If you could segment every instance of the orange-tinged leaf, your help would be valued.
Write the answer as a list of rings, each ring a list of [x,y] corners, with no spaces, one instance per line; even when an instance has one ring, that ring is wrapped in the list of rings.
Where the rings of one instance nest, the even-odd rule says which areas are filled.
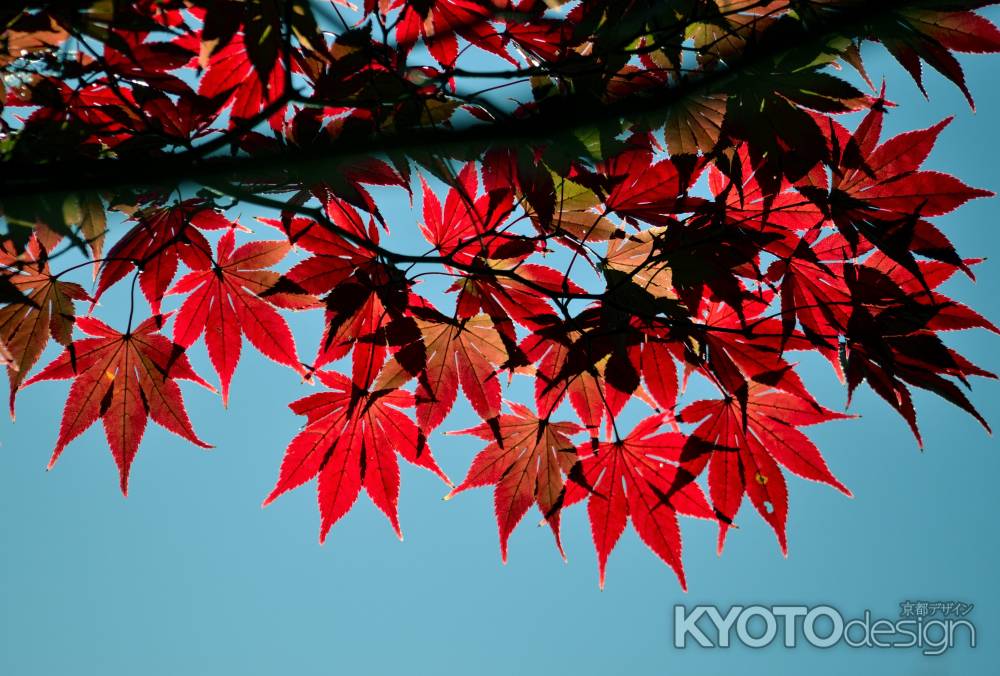
[[[536,504],[554,534],[559,552],[563,553],[559,529],[564,493],[564,476],[576,462],[576,450],[569,438],[583,429],[574,423],[551,421],[539,418],[527,407],[511,403],[512,414],[504,414],[494,423],[486,423],[454,434],[470,434],[491,441],[475,458],[466,477],[446,498],[473,487],[493,485],[495,512],[499,530],[502,560],[506,562],[510,535],[532,504]]]
[[[501,390],[496,368],[507,360],[507,353],[502,339],[488,316],[480,315],[457,321],[446,317],[429,308],[422,308],[415,322],[421,337],[419,343],[400,349],[386,367],[374,388],[398,387],[414,377],[418,380],[415,396],[417,421],[423,431],[428,432],[441,424],[455,403],[460,385],[476,413],[486,420],[493,419],[500,414]]]
[[[9,407],[13,418],[16,394],[30,371],[39,359],[50,337],[65,346],[70,344],[75,314],[74,301],[90,300],[88,294],[77,284],[62,281],[51,273],[46,252],[36,238],[31,238],[24,254],[17,254],[11,241],[6,242],[0,252],[0,264],[4,280],[13,286],[13,291],[22,294],[23,298],[8,304],[0,310],[0,338],[9,354],[6,360],[10,386]]]

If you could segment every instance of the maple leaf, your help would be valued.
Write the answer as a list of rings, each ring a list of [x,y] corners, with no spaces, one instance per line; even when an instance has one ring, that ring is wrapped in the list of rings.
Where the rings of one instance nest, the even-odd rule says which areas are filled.
[[[303,375],[307,372],[298,358],[293,336],[286,322],[271,304],[282,304],[286,307],[309,307],[309,299],[303,296],[289,305],[287,298],[279,294],[268,297],[269,303],[261,297],[277,287],[280,274],[265,269],[281,261],[292,247],[285,241],[254,241],[236,248],[234,230],[229,228],[220,238],[214,260],[206,256],[192,265],[193,271],[179,279],[169,294],[189,294],[178,311],[174,329],[175,338],[180,345],[188,348],[204,333],[209,356],[220,379],[223,402],[227,406],[231,380],[240,357],[243,335],[265,356]]]
[[[686,437],[676,432],[657,433],[666,418],[662,413],[642,420],[628,436],[619,441],[601,443],[595,446],[584,444],[578,448],[579,460],[569,474],[564,503],[566,507],[588,498],[587,510],[598,559],[600,588],[604,588],[606,564],[630,517],[633,527],[648,548],[672,568],[685,590],[686,584],[681,558],[682,546],[677,514],[714,520],[713,512],[700,487],[690,480],[679,481],[684,472],[678,466]]]
[[[831,140],[842,149],[837,162],[828,194],[806,186],[798,188],[823,208],[843,235],[856,248],[860,235],[901,263],[913,267],[910,250],[916,229],[923,218],[947,214],[971,199],[993,195],[988,191],[971,188],[950,175],[919,170],[941,131],[950,122],[950,118],[925,129],[902,133],[878,145],[884,114],[883,106],[874,106],[850,136],[840,125],[831,125]]]
[[[470,429],[448,433],[473,435],[491,441],[474,459],[465,479],[444,498],[449,499],[458,493],[474,487],[494,485],[494,503],[499,532],[502,561],[506,562],[510,535],[532,505],[536,504],[552,530],[559,552],[565,559],[560,536],[560,518],[565,492],[564,475],[568,473],[577,460],[576,448],[569,438],[582,430],[581,426],[567,422],[555,422],[539,418],[526,406],[509,402],[513,414],[502,414],[496,424],[484,423]]]
[[[663,227],[653,227],[625,237],[611,239],[608,244],[605,266],[605,275],[609,282],[609,287],[615,289],[623,284],[635,285],[655,299],[676,299],[677,295],[672,283],[673,273],[670,264],[660,256],[660,240],[668,230]]]
[[[108,74],[115,74],[122,78],[145,83],[159,91],[177,94],[188,90],[188,86],[176,75],[170,72],[188,64],[193,53],[187,46],[177,42],[147,41],[149,34],[144,32],[131,32],[121,31],[115,37],[119,39],[104,45],[104,57],[101,65]]]
[[[405,51],[411,49],[418,38],[422,38],[434,59],[444,67],[453,67],[459,54],[457,36],[461,36],[477,47],[518,65],[505,49],[505,42],[490,22],[494,20],[488,8],[473,0],[436,0],[421,7],[421,3],[411,3],[404,0],[394,0],[390,7],[403,7],[396,29],[396,40]]]
[[[932,311],[929,318],[923,326],[925,330],[937,332],[978,328],[983,328],[995,333],[1000,333],[1000,329],[976,311],[935,290],[957,273],[958,266],[938,261],[919,261],[920,274],[916,275],[884,254],[876,253],[865,260],[865,265],[885,273],[914,302],[928,306]],[[973,259],[963,262],[962,268],[968,271],[969,265],[981,262]],[[927,294],[926,287],[930,287],[931,293]]]
[[[121,491],[127,495],[129,473],[149,418],[169,431],[203,448],[212,448],[195,434],[185,408],[177,380],[193,381],[213,391],[215,390],[194,372],[182,348],[159,333],[166,316],[156,315],[124,334],[90,316],[76,319],[76,326],[91,338],[73,341],[62,354],[23,385],[28,386],[41,381],[74,379],[64,411],[55,448],[48,467],[52,468],[66,446],[100,418],[112,453],[119,470]]]
[[[485,260],[514,258],[519,254],[526,256],[534,251],[534,243],[519,247],[524,238],[516,235],[505,236],[497,230],[512,211],[512,194],[507,190],[497,190],[478,197],[478,176],[475,163],[469,163],[458,173],[454,186],[449,190],[443,207],[425,180],[421,176],[424,221],[421,225],[421,230],[427,240],[444,255],[459,263],[469,263],[478,257]]]
[[[705,303],[702,325],[705,329],[698,332],[697,339],[702,342],[698,352],[707,353],[707,363],[723,388],[730,392],[739,393],[749,381],[793,394],[808,402],[814,402],[813,398],[791,364],[782,356],[785,350],[810,348],[810,344],[800,338],[800,334],[792,333],[787,335],[782,332],[780,321],[765,314],[770,306],[772,294],[764,292],[758,296],[748,295],[737,309],[717,300]]]
[[[307,418],[306,426],[291,442],[287,448],[276,485],[264,502],[265,507],[282,494],[318,477],[319,506],[321,517],[320,542],[325,539],[331,527],[351,509],[363,487],[376,506],[386,515],[398,537],[402,538],[398,515],[399,477],[397,453],[409,462],[433,472],[451,486],[449,481],[432,456],[425,435],[401,409],[414,406],[412,394],[402,390],[387,389],[368,391],[340,374],[316,370],[315,375],[330,391],[310,395],[290,404],[292,411]]]
[[[798,476],[831,485],[850,497],[851,492],[833,476],[818,449],[797,427],[850,417],[824,408],[808,399],[752,382],[743,396],[692,402],[679,413],[678,420],[691,423],[702,421],[685,443],[681,455],[684,469],[692,476],[697,476],[708,466],[709,491],[720,525],[718,547],[721,552],[728,529],[734,521],[744,494],[748,495],[753,505],[774,530],[783,553],[787,555],[786,521],[788,508],[786,483],[779,465]]]
[[[557,180],[553,177],[556,195],[550,229],[544,225],[533,210],[529,210],[529,214],[537,228],[544,233],[552,232],[560,236],[557,241],[576,251],[585,251],[576,242],[601,241],[607,240],[620,234],[618,226],[610,220],[600,198],[595,190],[568,178],[561,177]]]
[[[460,291],[457,303],[460,317],[469,317],[481,311],[489,315],[499,329],[504,330],[508,325],[513,332],[512,321],[533,330],[550,326],[557,317],[546,294],[539,291],[548,291],[555,293],[583,293],[584,289],[553,268],[533,263],[523,263],[515,259],[489,261],[488,267],[500,271],[511,271],[515,276],[480,274],[474,274],[462,277],[450,289]]]
[[[811,62],[825,60],[806,50],[790,55],[779,63],[766,59],[746,70],[728,100],[725,125],[732,135],[749,143],[749,153],[756,170],[758,182],[767,193],[776,193],[783,179],[798,181],[809,173],[818,163],[828,160],[828,149],[821,129],[806,108],[829,113],[841,113],[859,109],[867,103],[867,98],[851,84],[833,75],[819,71],[819,65]],[[779,22],[775,24],[775,33],[789,25]]]
[[[292,245],[302,248],[314,255],[295,264],[288,272],[287,278],[308,293],[316,295],[327,293],[349,278],[357,269],[374,260],[373,252],[348,240],[347,235],[365,241],[370,235],[374,235],[374,243],[378,242],[377,231],[366,228],[357,211],[341,200],[335,198],[328,201],[326,210],[332,224],[346,234],[340,234],[311,219],[305,218],[294,218],[285,223],[271,219],[261,219],[266,223],[283,231]]]
[[[331,196],[325,205],[329,223],[319,223],[310,219],[293,219],[283,225],[270,222],[285,231],[290,241],[313,254],[292,267],[287,274],[287,280],[309,294],[323,295],[326,323],[313,368],[320,368],[352,352],[353,370],[356,383],[367,382],[381,369],[388,352],[384,337],[376,340],[376,334],[393,321],[401,318],[409,300],[408,284],[401,272],[394,266],[378,262],[375,250],[379,243],[379,234],[373,220],[366,227],[357,211],[349,203]]]
[[[673,355],[669,346],[655,335],[648,335],[641,349],[640,367],[643,379],[650,395],[657,406],[663,411],[672,412],[676,405],[678,390],[678,377],[676,365]]]
[[[509,38],[518,48],[546,61],[557,61],[564,58],[573,45],[573,26],[568,16],[564,21],[539,17],[528,18],[522,15],[504,21],[505,25],[504,37]]]
[[[972,107],[974,103],[967,86],[961,65],[951,52],[991,53],[1000,51],[1000,31],[989,21],[971,11],[939,11],[953,7],[964,10],[960,3],[928,3],[930,7],[903,7],[893,10],[874,27],[886,48],[907,71],[926,97],[922,74],[921,59],[959,87]],[[969,3],[979,5],[986,3]]]
[[[851,246],[841,234],[834,233],[817,242],[822,230],[816,229],[810,231],[793,245],[786,248],[774,247],[776,254],[782,257],[769,265],[765,278],[772,282],[780,281],[781,333],[786,340],[793,333],[797,319],[806,338],[828,357],[833,356],[832,363],[839,369],[836,351],[840,336],[846,329],[850,315],[850,294],[843,277],[844,260],[850,257]]]
[[[700,150],[707,154],[714,148],[719,139],[726,109],[726,97],[717,94],[686,97],[669,108],[664,126],[664,133],[667,145],[672,155],[695,154]]]
[[[408,193],[412,194],[409,182],[394,169],[377,158],[351,158],[339,161],[330,160],[330,172],[334,176],[324,176],[323,183],[310,185],[309,189],[325,206],[328,213],[333,214],[341,209],[341,203],[345,202],[370,213],[385,227],[385,222],[375,200],[365,185],[386,186],[396,186],[406,189]],[[316,144],[327,139],[310,140],[310,144],[315,149]]]
[[[724,199],[726,204],[725,215],[726,220],[736,226],[753,228],[784,235],[785,231],[799,231],[814,228],[826,221],[826,216],[819,206],[793,189],[793,184],[786,180],[781,181],[777,193],[765,190],[757,176],[756,169],[765,169],[762,164],[754,165],[747,144],[741,144],[734,154],[732,165],[727,176],[716,164],[711,166],[708,173],[710,191],[717,200]],[[828,182],[822,166],[807,174],[808,186],[826,188]]]
[[[566,292],[583,292],[582,288],[553,269],[533,263],[526,263],[516,258],[486,261],[486,269],[498,270],[498,275],[484,274],[471,274],[460,276],[448,291],[459,293],[456,302],[456,319],[467,320],[482,313],[488,316],[502,343],[507,358],[502,367],[510,369],[527,366],[529,361],[519,344],[515,323],[536,330],[550,326],[558,320],[546,295],[538,290],[549,291],[555,294]],[[512,272],[515,276],[503,276],[502,272]]]
[[[10,284],[13,297],[5,300],[9,303],[0,310],[0,339],[5,345],[7,369],[10,385],[9,407],[13,419],[16,394],[27,375],[37,362],[50,338],[65,346],[71,343],[75,311],[73,300],[90,300],[89,295],[77,284],[63,281],[51,273],[47,252],[34,235],[22,255],[17,253],[12,242],[6,241],[0,249],[0,265],[3,269],[2,278],[5,284]]]
[[[599,327],[590,331],[583,331],[589,324],[584,317],[576,317],[574,321],[552,327],[547,331],[528,336],[521,344],[521,349],[531,363],[535,364],[535,405],[543,417],[550,416],[566,397],[591,436],[596,438],[602,421],[606,419],[611,423],[624,405],[624,398],[612,396],[606,374],[617,346],[603,335]],[[618,382],[630,380],[633,387],[621,387],[629,396],[639,380],[635,360],[626,358],[619,365],[620,371],[614,374]],[[638,337],[631,335],[633,352]]]
[[[108,289],[125,277],[135,268],[139,268],[139,285],[155,313],[159,312],[161,302],[177,272],[181,259],[188,267],[199,268],[209,262],[211,247],[198,228],[213,230],[232,225],[212,209],[197,200],[188,200],[172,206],[140,211],[135,217],[137,224],[112,246],[101,265],[94,297],[95,304]]]
[[[458,320],[447,317],[423,302],[410,302],[410,309],[421,338],[401,348],[385,368],[375,388],[399,387],[413,377],[419,379],[415,393],[417,423],[425,433],[441,424],[452,408],[457,398],[459,384],[477,414],[485,420],[495,419],[500,413],[501,389],[496,367],[506,362],[507,356],[503,341],[489,317],[484,315]]]
[[[47,97],[58,98],[58,105],[41,107],[34,111],[26,121],[26,126],[39,125],[47,127],[48,123],[69,124],[75,127],[75,132],[78,136],[77,142],[90,147],[115,147],[131,139],[133,127],[142,127],[142,120],[137,110],[130,90],[116,90],[99,82],[91,83],[78,87],[71,87],[63,81],[52,79],[47,81],[53,90],[47,93]]]
[[[71,196],[64,204],[63,208],[66,213],[67,224],[78,226],[79,233],[90,248],[92,258],[96,260],[102,258],[103,247],[107,229],[107,220],[103,203],[97,193],[84,192]],[[45,243],[45,249],[50,250],[54,247],[55,243]],[[39,236],[40,232],[37,228],[35,236]],[[98,267],[95,263],[95,272]]]
[[[844,331],[845,297],[842,262],[867,254],[873,246],[919,277],[916,254],[964,267],[950,240],[925,218],[946,214],[972,199],[993,195],[987,191],[970,188],[950,175],[918,170],[950,118],[926,129],[906,132],[879,144],[885,110],[884,92],[852,134],[832,119],[821,118],[833,154],[832,181],[809,179],[794,187],[823,212],[824,219],[836,226],[840,238],[828,237],[814,247],[819,234],[819,223],[797,242],[789,236],[772,243],[771,252],[783,259],[772,265],[766,276],[773,281],[783,275],[782,301],[786,332],[792,327],[792,298],[795,293],[803,300],[800,320],[813,336]]]
[[[937,325],[938,330],[968,326],[992,327],[985,319],[952,306],[948,299],[932,294],[926,301],[915,300],[929,293],[923,289],[912,293],[913,283],[901,287],[889,276],[895,272],[887,257],[873,256],[862,265],[845,265],[845,280],[851,292],[852,304],[842,357],[850,397],[861,382],[865,381],[906,420],[918,442],[922,446],[914,408],[907,384],[931,391],[969,413],[990,433],[989,424],[950,377],[968,386],[967,376],[974,375],[991,378],[995,375],[976,366],[944,344],[934,331],[928,329],[936,316],[945,313]]]
[[[738,308],[745,294],[740,277],[757,277],[756,270],[761,251],[772,236],[753,227],[734,227],[705,208],[683,221],[676,221],[669,227],[659,226],[641,231],[623,240],[612,240],[609,244],[609,260],[604,269],[610,295],[626,308],[635,307],[640,317],[660,313],[668,316],[686,311],[697,312],[705,297],[710,294]]]
[[[146,125],[150,132],[161,136],[175,144],[186,145],[211,133],[211,125],[222,112],[220,104],[227,95],[225,91],[214,98],[199,95],[190,90],[184,90],[172,98],[160,91],[146,88],[133,90],[146,118]]]
[[[348,279],[334,288],[323,300],[326,307],[326,324],[314,367],[319,368],[352,352],[352,369],[356,382],[366,382],[381,369],[390,348],[383,336],[392,322],[401,319],[409,301],[408,285],[401,272],[393,266],[374,264],[357,270]]]
[[[230,107],[230,127],[253,120],[267,110],[270,114],[266,117],[272,129],[281,130],[287,111],[287,103],[283,97],[286,75],[285,66],[281,58],[270,58],[271,68],[262,70],[264,56],[246,42],[247,36],[239,33],[226,46],[211,54],[206,69],[199,84],[198,93],[207,98],[225,97],[223,107]]]
[[[658,225],[665,225],[671,215],[692,210],[702,202],[702,198],[688,197],[687,190],[697,179],[704,165],[700,161],[688,165],[668,159],[653,163],[653,153],[644,149],[629,149],[602,164],[598,171],[606,177],[612,187],[604,201],[607,208],[627,218],[636,218]]]

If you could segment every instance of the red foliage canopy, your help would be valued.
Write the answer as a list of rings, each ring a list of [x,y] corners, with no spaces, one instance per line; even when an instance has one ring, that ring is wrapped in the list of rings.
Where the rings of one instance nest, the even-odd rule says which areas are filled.
[[[260,353],[322,389],[289,405],[306,423],[289,444],[270,501],[316,478],[323,539],[364,490],[399,533],[400,456],[450,482],[432,457],[428,437],[447,420],[461,393],[482,422],[465,432],[486,442],[448,498],[473,487],[493,486],[502,557],[517,525],[535,504],[559,546],[562,510],[586,500],[603,586],[607,561],[629,520],[643,541],[684,580],[678,514],[717,522],[720,549],[746,495],[787,552],[788,472],[850,494],[801,428],[844,417],[815,401],[788,353],[811,350],[824,356],[851,394],[865,382],[903,417],[921,441],[910,388],[928,389],[986,423],[961,388],[970,376],[994,377],[942,342],[942,331],[996,326],[938,289],[955,271],[971,276],[975,260],[962,258],[933,219],[988,193],[922,167],[946,122],[887,139],[881,129],[893,103],[871,86],[858,49],[865,41],[882,43],[921,86],[921,61],[940,72],[972,99],[954,52],[1000,52],[1000,31],[972,10],[992,3],[963,0],[865,3],[860,0],[687,0],[680,2],[488,0],[370,0],[320,13],[305,0],[131,2],[11,3],[0,11],[4,139],[0,143],[5,234],[0,259],[0,354],[10,374],[11,410],[18,390],[42,380],[72,379],[52,459],[100,417],[124,491],[148,418],[200,447],[177,382],[207,383],[193,371],[186,350],[204,343],[226,403],[245,337]],[[398,247],[379,202],[394,189],[414,202],[426,250]],[[324,330],[303,362],[285,315],[290,311],[323,312]],[[129,319],[120,332],[96,318],[99,299],[131,283]],[[514,377],[533,380],[534,401],[504,401]],[[692,375],[718,391],[712,399],[682,401]],[[54,361],[29,378],[50,339],[64,348]],[[272,237],[259,238],[240,211],[255,208]],[[93,265],[93,293],[63,276]],[[630,433],[618,429],[624,408],[646,410]],[[66,253],[91,257],[54,274],[51,267]],[[105,232],[118,222],[124,229],[105,252]],[[180,296],[176,313],[160,308],[170,294]],[[417,283],[447,277],[440,293]],[[858,87],[835,69],[853,68]]]

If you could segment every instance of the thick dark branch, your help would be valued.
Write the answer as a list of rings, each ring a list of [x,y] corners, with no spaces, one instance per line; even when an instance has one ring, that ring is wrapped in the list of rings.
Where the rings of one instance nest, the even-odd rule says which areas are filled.
[[[472,158],[491,146],[544,142],[567,131],[660,113],[685,98],[716,91],[737,80],[747,70],[817,41],[826,41],[835,36],[864,37],[864,26],[881,15],[913,3],[892,0],[875,5],[862,4],[830,14],[824,22],[816,21],[801,32],[798,39],[757,44],[744,58],[735,60],[728,68],[711,71],[698,78],[685,79],[658,92],[635,94],[597,107],[568,99],[534,116],[458,129],[413,129],[377,137],[340,138],[323,148],[301,147],[270,154],[192,159],[187,153],[159,158],[91,159],[45,164],[22,162],[4,163],[0,196],[13,196],[70,190],[101,189],[132,185],[169,187],[188,182],[208,182],[222,178],[238,181],[274,177],[282,170],[293,169],[295,174],[319,176],[331,161],[342,164],[354,158],[383,153],[431,152]]]

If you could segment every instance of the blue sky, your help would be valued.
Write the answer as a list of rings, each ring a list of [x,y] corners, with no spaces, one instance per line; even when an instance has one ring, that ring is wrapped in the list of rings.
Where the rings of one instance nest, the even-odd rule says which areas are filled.
[[[846,673],[985,674],[1000,661],[1000,591],[995,580],[995,477],[1000,470],[997,444],[967,415],[932,397],[916,393],[926,450],[919,452],[903,421],[865,389],[850,409],[863,419],[824,425],[810,432],[838,477],[855,493],[853,500],[819,484],[790,478],[789,558],[783,558],[766,523],[745,510],[722,558],[715,555],[715,530],[709,522],[683,521],[689,593],[681,592],[673,575],[628,531],[609,562],[607,589],[601,593],[584,509],[573,509],[563,519],[568,565],[559,558],[548,531],[527,518],[511,539],[510,562],[501,565],[489,490],[469,491],[446,503],[441,482],[421,469],[404,466],[400,509],[405,541],[399,543],[382,514],[363,498],[320,547],[315,491],[309,484],[261,510],[260,503],[273,485],[284,448],[301,424],[286,403],[315,390],[247,348],[225,411],[216,396],[192,386],[184,391],[196,430],[217,448],[204,452],[153,425],[134,464],[128,499],[121,498],[113,462],[98,426],[69,446],[54,471],[45,472],[67,383],[43,383],[21,394],[16,424],[0,421],[0,674],[245,674],[539,673],[556,669],[576,674],[841,674]],[[816,649],[673,649],[673,604],[831,603],[848,615],[896,616],[904,600],[971,601],[980,641],[977,649],[957,648],[940,657],[924,657],[914,650]],[[926,166],[957,175],[971,185],[1000,191],[994,158],[1000,105],[992,57],[963,59],[978,108],[973,114],[956,88],[928,72],[929,103],[883,52],[873,49],[866,60],[873,80],[888,79],[889,97],[900,105],[887,119],[888,133],[923,127],[951,114],[957,118],[943,133]],[[995,258],[1000,251],[1000,200],[979,200],[938,221],[965,256]],[[989,259],[977,269],[978,284],[956,277],[947,290],[995,321],[1000,320],[1000,265]],[[480,442],[434,433],[430,441],[438,461],[454,481],[461,478]],[[988,369],[1000,369],[997,338],[984,331],[951,336],[948,342]],[[842,408],[844,390],[817,359],[805,358],[803,371],[821,402]],[[401,194],[387,196],[387,218],[398,225],[390,241],[406,247],[416,215]],[[999,385],[979,380],[972,397],[989,421],[1000,424]],[[310,355],[320,330],[320,315],[298,316],[293,324],[303,355]],[[459,405],[441,429],[465,428],[476,421],[467,405]],[[121,319],[124,296],[109,296],[97,315]],[[200,346],[191,355],[202,375],[213,375]]]

